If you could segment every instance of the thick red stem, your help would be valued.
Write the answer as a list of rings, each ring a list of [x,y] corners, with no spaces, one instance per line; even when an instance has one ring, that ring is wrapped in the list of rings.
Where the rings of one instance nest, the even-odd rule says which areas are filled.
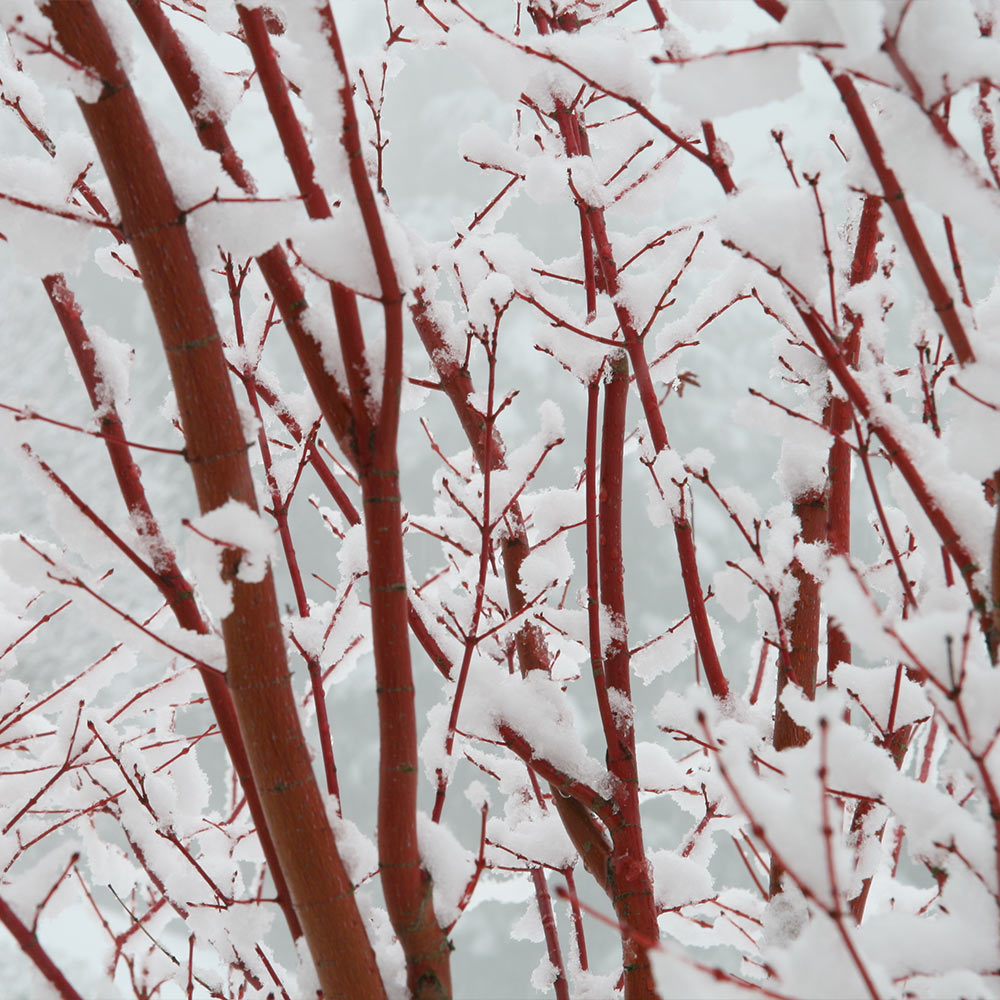
[[[254,370],[238,372],[246,390],[248,399],[255,416],[258,429],[258,446],[264,467],[271,504],[270,512],[276,522],[283,552],[295,595],[298,614],[301,618],[310,617],[310,609],[288,520],[288,505],[291,497],[283,497],[273,473],[271,450],[261,411]],[[316,655],[307,652],[296,643],[306,662],[313,690],[318,732],[328,792],[338,800],[338,815],[341,811],[340,793],[321,669]],[[225,269],[233,310],[234,325],[238,346],[245,347],[240,297],[242,279],[236,279],[231,258],[228,258]]]
[[[774,746],[778,750],[805,745],[809,738],[809,731],[794,723],[782,703],[782,695],[788,683],[796,684],[810,701],[814,698],[817,678],[820,608],[818,580],[803,568],[797,556],[792,563],[791,574],[797,585],[797,597],[794,611],[786,623],[789,640],[789,656],[788,669],[782,669],[780,658],[778,678],[774,738]],[[792,509],[800,521],[799,543],[804,544],[821,543],[825,538],[827,515],[827,501],[823,491],[815,490],[796,497]]]
[[[242,161],[230,143],[223,120],[200,98],[202,83],[186,49],[168,19],[159,0],[128,0],[133,13],[145,33],[175,87],[195,125],[201,144],[207,149],[217,153],[226,172],[240,188],[250,194],[256,193],[256,188]]]
[[[782,694],[790,683],[800,688],[805,697],[811,700],[815,698],[819,649],[819,627],[821,610],[819,581],[805,569],[797,556],[792,563],[791,574],[798,587],[795,608],[787,623],[789,644],[787,661],[778,657],[778,677],[773,745],[779,751],[792,747],[803,747],[810,738],[809,730],[794,722],[782,702]],[[794,499],[793,510],[800,522],[799,542],[803,544],[822,542],[825,536],[827,517],[826,492],[816,489]],[[774,896],[782,891],[784,871],[779,860],[772,858],[770,878],[770,896]]]
[[[624,587],[625,568],[622,543],[623,533],[623,461],[629,380],[627,359],[618,353],[609,358],[610,373],[606,381],[600,455],[599,516],[600,593],[602,602],[612,616],[613,632],[608,642],[605,666],[608,687],[617,691],[626,699],[631,700],[630,668]],[[634,731],[630,724],[621,728],[625,741],[619,752],[630,757],[634,752]]]
[[[783,20],[787,13],[787,5],[779,0],[754,0],[757,6],[766,12],[779,23]]]
[[[610,616],[612,632],[605,649],[604,672],[607,687],[617,704],[629,707],[614,716],[615,741],[608,744],[608,766],[619,782],[615,798],[624,823],[613,833],[614,849],[610,871],[611,897],[619,923],[630,931],[623,939],[626,999],[657,996],[648,954],[648,942],[658,940],[659,935],[651,875],[646,859],[639,805],[639,781],[636,758],[634,725],[629,713],[633,709],[624,586],[623,529],[623,460],[629,380],[628,363],[623,353],[609,357],[610,375],[606,383],[601,441],[599,508],[599,577],[601,602]]]
[[[97,101],[79,103],[122,213],[122,228],[135,253],[167,356],[200,509],[207,513],[232,500],[257,510],[240,417],[234,401],[221,342],[184,223],[141,110],[101,20],[89,0],[57,0],[45,6],[64,50],[103,81]],[[265,814],[321,983],[328,997],[384,997],[384,991],[367,934],[353,897],[353,888],[338,853],[312,769],[290,685],[282,628],[270,572],[257,584],[238,579],[239,552],[229,549],[223,557],[223,579],[232,586],[233,611],[221,622],[227,657],[227,678]]]

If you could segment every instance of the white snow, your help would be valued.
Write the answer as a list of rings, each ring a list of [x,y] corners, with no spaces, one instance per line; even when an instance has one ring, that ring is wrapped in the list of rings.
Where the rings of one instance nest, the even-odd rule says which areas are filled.
[[[238,501],[231,500],[222,506],[193,520],[186,544],[186,552],[191,574],[197,583],[202,600],[214,615],[223,618],[232,612],[232,584],[223,580],[220,575],[223,555],[227,547],[240,550],[239,568],[236,575],[239,580],[246,582],[258,582],[263,580],[275,550],[275,540],[272,528],[257,513]]]

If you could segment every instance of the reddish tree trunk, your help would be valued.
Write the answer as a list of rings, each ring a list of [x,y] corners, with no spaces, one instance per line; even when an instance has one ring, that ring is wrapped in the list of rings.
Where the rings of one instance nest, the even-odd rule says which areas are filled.
[[[789,684],[795,684],[810,701],[815,697],[819,652],[819,626],[821,610],[819,581],[795,558],[790,571],[798,586],[795,609],[787,624],[789,643],[786,658],[782,650],[778,658],[778,677],[773,744],[777,751],[804,745],[809,741],[809,731],[794,722],[782,702],[782,695]],[[827,500],[825,491],[811,491],[798,498],[793,507],[800,524],[800,543],[818,543],[825,538],[827,517]],[[774,895],[782,890],[783,869],[779,860],[772,859],[770,876],[770,895]]]
[[[257,510],[243,429],[233,396],[222,347],[183,220],[135,97],[103,25],[89,0],[57,0],[46,7],[63,48],[104,83],[96,102],[79,102],[122,213],[122,229],[135,253],[166,352],[186,441],[186,452],[201,510],[208,513],[233,499]],[[352,886],[339,855],[316,782],[291,691],[282,629],[270,572],[259,584],[238,580],[239,551],[226,550],[222,577],[232,585],[233,611],[221,624],[227,657],[227,678],[268,825],[326,996],[356,998],[385,996],[370,944],[352,895]]]
[[[619,922],[631,931],[623,937],[623,965],[626,971],[625,992],[629,1000],[657,996],[648,953],[649,943],[660,939],[651,873],[646,859],[639,805],[639,785],[633,720],[615,716],[615,742],[608,747],[608,766],[619,782],[617,800],[623,823],[614,833],[614,852],[610,866],[609,891]],[[611,375],[606,384],[601,444],[599,534],[600,598],[610,614],[614,631],[609,640],[604,665],[607,688],[625,704],[632,705],[630,666],[624,584],[625,569],[622,546],[622,480],[629,370],[624,354],[610,357]]]

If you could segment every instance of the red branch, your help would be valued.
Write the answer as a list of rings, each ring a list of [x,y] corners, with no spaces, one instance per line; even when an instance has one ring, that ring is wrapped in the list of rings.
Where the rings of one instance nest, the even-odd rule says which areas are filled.
[[[25,954],[52,985],[62,1000],[82,1000],[81,996],[70,983],[52,960],[35,935],[28,929],[4,900],[0,897],[0,920],[13,936]]]
[[[80,102],[81,111],[97,147],[122,214],[122,229],[133,247],[165,349],[187,444],[187,454],[201,511],[209,513],[232,499],[257,510],[240,417],[234,400],[219,336],[184,222],[142,112],[92,0],[56,0],[45,7],[62,47],[97,74],[104,86],[96,103]],[[234,611],[221,623],[228,664],[227,678],[275,846],[323,986],[331,994],[378,995],[382,989],[373,954],[326,816],[292,694],[276,597],[270,571],[258,584],[238,580],[238,553],[230,552],[224,557],[223,580],[232,584]],[[353,961],[342,961],[346,950]]]
[[[384,320],[384,367],[378,416],[367,444],[359,439],[360,475],[364,501],[380,735],[378,834],[382,884],[389,916],[406,956],[408,986],[415,998],[436,997],[451,994],[450,943],[433,913],[431,876],[422,866],[416,835],[418,758],[413,679],[409,642],[407,595],[397,448],[403,363],[403,297],[364,159],[358,119],[354,108],[351,80],[332,9],[321,10],[321,22],[342,81],[338,96],[343,110],[342,144],[347,154],[351,181],[378,277]],[[357,370],[349,339],[341,328],[341,344],[351,383],[355,422],[359,430],[367,424],[362,409],[367,403],[356,391]]]
[[[895,219],[932,304],[939,316],[959,363],[963,365],[975,361],[975,356],[952,297],[941,279],[911,212],[905,195],[895,175],[886,162],[884,151],[865,107],[849,75],[845,73],[834,74],[832,67],[826,64],[881,185],[887,203]]]

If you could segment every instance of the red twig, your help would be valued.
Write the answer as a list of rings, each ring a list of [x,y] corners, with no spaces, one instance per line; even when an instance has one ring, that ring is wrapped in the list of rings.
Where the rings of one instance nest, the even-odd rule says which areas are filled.
[[[477,578],[472,616],[466,633],[464,654],[456,682],[445,739],[445,755],[449,758],[453,751],[455,731],[473,654],[479,642],[478,630],[482,612],[490,561],[491,533],[496,518],[491,509],[493,427],[497,413],[495,408],[497,329],[502,315],[498,309],[495,328],[485,344],[488,367],[487,405],[485,417],[485,448],[482,491],[483,511],[480,527],[480,546]],[[440,820],[447,783],[443,770],[439,769],[437,793],[432,815],[435,822]]]
[[[62,1000],[82,1000],[81,996],[53,961],[46,950],[40,943],[35,935],[28,929],[4,900],[0,897],[0,920],[13,936],[25,954],[40,972],[51,984]]]

